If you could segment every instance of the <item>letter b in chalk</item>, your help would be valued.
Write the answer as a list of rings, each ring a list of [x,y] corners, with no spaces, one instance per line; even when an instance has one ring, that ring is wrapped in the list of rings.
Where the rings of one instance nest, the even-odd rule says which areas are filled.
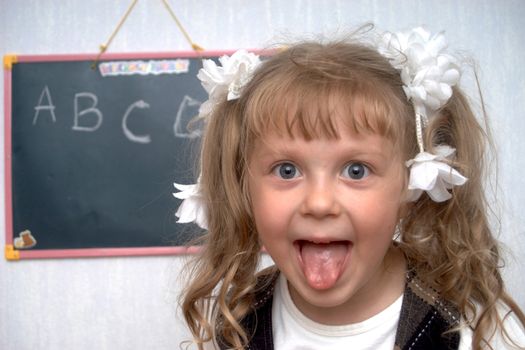
[[[98,100],[97,96],[91,93],[85,92],[75,94],[74,102],[74,113],[75,111],[73,130],[82,131],[87,131],[92,132],[96,130],[101,126],[103,118],[101,111],[97,108]],[[79,125],[79,121],[80,117],[84,117],[88,115],[96,117],[96,121],[94,125]],[[91,107],[79,111],[79,99],[86,99],[91,100]]]

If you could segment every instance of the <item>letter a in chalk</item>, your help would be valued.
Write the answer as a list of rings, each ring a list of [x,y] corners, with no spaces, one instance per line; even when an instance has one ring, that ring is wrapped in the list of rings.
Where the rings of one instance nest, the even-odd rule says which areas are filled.
[[[38,104],[35,108],[35,113],[32,124],[35,125],[39,116],[40,111],[43,110],[48,110],[51,116],[53,122],[56,122],[56,118],[54,112],[55,106],[53,105],[51,97],[48,86],[45,86],[45,87],[42,92],[39,99]],[[42,105],[44,98],[48,99],[47,100],[47,104]]]
[[[98,103],[98,99],[96,95],[91,93],[86,92],[76,93],[74,99],[74,113],[75,111],[73,130],[82,131],[86,131],[91,132],[97,130],[100,126],[102,124],[103,116],[100,110],[96,108]],[[79,126],[79,118],[88,114],[93,114],[96,116],[97,120],[95,124],[91,126]],[[84,109],[79,112],[78,102],[80,98],[86,98],[91,99],[92,103],[91,107]]]

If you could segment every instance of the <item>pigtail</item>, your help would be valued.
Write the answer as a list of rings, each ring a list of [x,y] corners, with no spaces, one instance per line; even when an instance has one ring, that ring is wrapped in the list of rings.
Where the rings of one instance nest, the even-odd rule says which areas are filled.
[[[456,156],[451,165],[469,179],[463,186],[452,188],[452,198],[446,202],[436,203],[426,196],[422,196],[419,200],[411,205],[402,221],[402,245],[411,265],[417,270],[421,278],[438,290],[443,297],[456,305],[473,331],[473,349],[479,349],[490,341],[497,329],[504,330],[502,317],[498,312],[499,303],[503,302],[517,316],[521,323],[525,325],[525,319],[521,311],[505,291],[500,269],[502,265],[498,241],[493,236],[487,215],[490,209],[485,196],[484,185],[486,164],[485,159],[489,137],[476,119],[467,100],[458,88],[454,88],[453,96],[437,115],[432,119],[426,130],[426,144],[435,146],[446,144],[456,149]]]
[[[190,284],[184,293],[185,297],[182,303],[183,314],[200,349],[205,342],[216,341],[230,348],[241,349],[248,341],[249,336],[239,323],[249,311],[253,300],[252,293],[254,286],[260,246],[247,212],[243,192],[244,167],[238,166],[244,162],[239,140],[240,114],[238,102],[224,102],[217,109],[207,126],[207,131],[203,140],[201,159],[202,168],[206,170],[201,173],[201,182],[202,194],[207,200],[208,223],[209,229],[203,240],[203,250],[195,263],[190,275]]]

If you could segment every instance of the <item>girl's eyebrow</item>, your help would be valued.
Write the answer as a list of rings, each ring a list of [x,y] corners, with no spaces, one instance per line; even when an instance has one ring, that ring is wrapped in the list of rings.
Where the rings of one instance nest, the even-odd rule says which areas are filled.
[[[382,162],[395,157],[395,155],[392,148],[385,145],[384,147],[371,147],[368,145],[361,143],[355,143],[357,144],[343,146],[344,148],[339,152],[349,158],[379,158]],[[262,158],[297,157],[304,151],[298,146],[296,147],[285,144],[275,144],[265,143],[255,149],[256,156]]]

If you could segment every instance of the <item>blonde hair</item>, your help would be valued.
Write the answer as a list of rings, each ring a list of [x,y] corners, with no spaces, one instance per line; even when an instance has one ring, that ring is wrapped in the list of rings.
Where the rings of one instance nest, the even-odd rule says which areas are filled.
[[[414,121],[414,110],[404,94],[399,73],[373,48],[361,43],[340,41],[331,43],[309,42],[296,44],[271,56],[258,69],[238,100],[224,101],[216,107],[208,122],[202,144],[201,159],[201,188],[207,204],[209,230],[203,240],[203,249],[193,265],[182,303],[183,314],[200,348],[207,341],[221,339],[229,347],[242,349],[251,337],[239,323],[251,310],[254,298],[260,247],[251,210],[246,178],[248,158],[255,140],[269,131],[300,135],[307,139],[319,137],[340,137],[333,121],[338,118],[355,131],[377,133],[392,140],[407,161],[418,153]],[[483,163],[486,135],[459,89],[455,88],[452,97],[426,129],[426,146],[447,144],[458,149],[453,165],[469,179],[466,185],[454,189],[453,198],[445,203],[435,203],[425,196],[407,207],[400,221],[400,245],[412,267],[418,271],[419,277],[439,291],[443,297],[455,304],[463,315],[474,315],[469,324],[474,332],[473,344],[475,349],[490,338],[494,325],[501,327],[502,319],[496,309],[496,301],[503,301],[525,325],[525,317],[516,304],[505,292],[499,269],[500,261],[499,249],[487,222],[487,205],[483,190]]]

